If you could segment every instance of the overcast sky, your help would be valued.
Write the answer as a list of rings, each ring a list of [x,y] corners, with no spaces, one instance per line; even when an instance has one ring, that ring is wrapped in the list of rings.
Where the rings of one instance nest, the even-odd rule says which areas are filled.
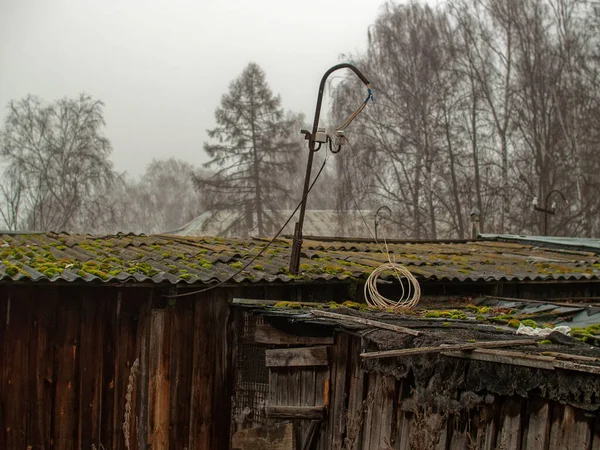
[[[272,91],[281,95],[284,108],[303,113],[312,121],[320,78],[329,67],[341,61],[340,55],[365,50],[368,26],[374,22],[383,0],[305,0],[298,2],[277,0],[0,0],[0,119],[4,122],[7,101],[34,94],[48,101],[85,92],[105,102],[106,134],[114,146],[113,159],[118,170],[138,175],[152,159],[174,156],[198,165],[206,159],[201,146],[207,138],[205,129],[214,127],[214,111],[230,83],[251,60],[263,68]]]

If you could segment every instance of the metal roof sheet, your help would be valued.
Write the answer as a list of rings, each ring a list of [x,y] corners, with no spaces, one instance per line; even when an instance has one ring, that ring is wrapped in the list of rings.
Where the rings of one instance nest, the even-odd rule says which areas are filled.
[[[109,236],[71,235],[63,233],[12,234],[0,234],[0,280],[85,282],[98,281],[123,283],[134,282],[206,284],[217,281],[227,281],[269,242],[264,239],[246,239],[157,235],[153,236],[122,234]],[[564,251],[570,247],[546,247],[541,244],[503,242],[495,239],[489,240],[438,242],[392,242],[387,244],[390,259],[403,264],[422,281],[477,282],[506,281],[599,280],[600,262],[596,252]],[[367,277],[375,267],[389,260],[385,247],[372,241],[360,240],[321,240],[311,238],[304,240],[300,276],[291,276],[288,271],[291,243],[290,239],[279,239],[243,272],[234,277],[233,282],[289,282],[337,280]]]

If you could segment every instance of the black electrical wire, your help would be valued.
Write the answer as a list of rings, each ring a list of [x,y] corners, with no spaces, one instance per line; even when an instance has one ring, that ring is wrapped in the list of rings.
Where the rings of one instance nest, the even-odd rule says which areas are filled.
[[[193,295],[214,289],[230,281],[247,269],[250,265],[268,249],[279,236],[292,219],[314,186],[325,166],[329,155],[327,155],[317,174],[313,180],[306,193],[288,218],[269,242],[262,248],[258,254],[254,256],[251,260],[235,273],[226,279],[206,288],[189,292],[178,294],[163,294],[164,297],[171,298],[175,298]]]

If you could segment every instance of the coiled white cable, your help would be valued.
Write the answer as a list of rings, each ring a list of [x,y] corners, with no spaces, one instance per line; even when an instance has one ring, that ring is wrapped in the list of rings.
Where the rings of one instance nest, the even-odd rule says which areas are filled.
[[[366,302],[372,307],[380,309],[410,309],[417,305],[420,299],[421,293],[420,285],[417,280],[407,268],[401,264],[389,262],[379,266],[371,273],[366,282],[364,288],[364,294]],[[391,300],[380,294],[377,288],[377,282],[380,276],[387,271],[392,271],[396,277],[401,288],[401,294],[398,300]]]

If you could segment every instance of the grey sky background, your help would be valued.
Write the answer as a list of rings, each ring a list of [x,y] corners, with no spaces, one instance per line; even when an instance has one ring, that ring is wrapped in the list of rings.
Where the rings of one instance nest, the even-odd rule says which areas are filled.
[[[214,127],[214,111],[230,83],[251,60],[258,63],[266,73],[267,80],[274,93],[281,95],[283,108],[303,113],[312,121],[320,78],[329,67],[341,61],[340,54],[356,53],[366,48],[368,26],[374,22],[384,0],[305,0],[301,2],[278,0],[0,0],[0,120],[4,121],[8,100],[21,98],[30,93],[48,101],[85,92],[105,102],[106,134],[113,144],[113,160],[118,170],[138,176],[153,158],[176,157],[198,165],[207,160],[201,146],[207,138],[206,129]]]

